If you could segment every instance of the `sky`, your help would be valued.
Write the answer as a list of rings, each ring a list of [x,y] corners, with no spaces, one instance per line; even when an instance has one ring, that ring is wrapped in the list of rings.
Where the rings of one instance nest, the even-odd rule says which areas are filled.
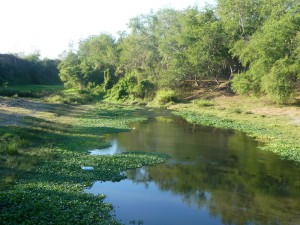
[[[63,51],[68,49],[71,43],[78,43],[79,40],[86,38],[91,35],[96,35],[104,32],[116,36],[118,31],[125,31],[130,18],[136,17],[141,14],[147,14],[152,10],[156,11],[159,9],[168,7],[181,10],[190,6],[204,7],[207,4],[213,5],[216,0],[25,0],[0,0],[0,53],[19,53],[30,54],[39,51],[42,58],[57,58]]]

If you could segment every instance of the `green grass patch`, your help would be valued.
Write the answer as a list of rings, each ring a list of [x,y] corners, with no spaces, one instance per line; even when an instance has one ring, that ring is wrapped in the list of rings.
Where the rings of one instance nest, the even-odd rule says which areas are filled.
[[[0,96],[15,97],[24,97],[41,98],[46,97],[56,92],[61,91],[64,89],[63,85],[17,85],[13,86],[1,86],[0,89]]]
[[[45,98],[46,101],[50,103],[55,103],[74,104],[86,104],[95,102],[99,101],[103,99],[104,93],[91,90],[68,89],[67,89],[62,91],[54,93]]]
[[[193,104],[199,107],[210,107],[214,106],[214,103],[211,101],[204,99],[196,99],[192,101]]]
[[[18,149],[27,145],[27,141],[23,139],[22,140],[19,136],[11,134],[12,133],[4,133],[4,134],[0,136],[0,154],[4,154],[13,155],[18,154]]]
[[[76,104],[85,104],[95,102],[103,99],[104,94],[103,93],[90,90],[68,89],[64,89],[64,85],[17,85],[13,86],[4,86],[0,87],[0,96],[13,97],[22,97],[37,98],[45,100],[46,102],[53,103]]]

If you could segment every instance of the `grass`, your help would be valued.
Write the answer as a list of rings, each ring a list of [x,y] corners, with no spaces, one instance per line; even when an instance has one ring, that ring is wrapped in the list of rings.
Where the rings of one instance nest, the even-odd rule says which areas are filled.
[[[74,104],[83,104],[94,103],[98,101],[103,99],[104,93],[99,92],[87,91],[75,89],[68,89],[57,92],[56,92],[50,95],[45,98],[45,101],[51,103],[55,103]]]
[[[100,138],[103,134],[129,131],[127,123],[146,119],[138,115],[139,108],[116,106],[108,104],[98,104],[94,106],[86,106],[50,105],[46,104],[45,110],[36,114],[28,115],[22,119],[22,126],[6,126],[1,128],[10,134],[1,134],[2,140],[17,140],[17,153],[12,155],[0,152],[0,185],[1,189],[0,196],[0,224],[118,224],[112,216],[113,206],[104,202],[105,195],[94,196],[83,192],[84,188],[90,186],[95,180],[106,181],[116,181],[126,178],[120,172],[125,170],[164,162],[168,156],[162,154],[137,152],[110,156],[91,156],[86,153],[89,149],[106,147],[110,145]],[[93,166],[93,171],[83,171],[80,165]],[[19,144],[20,140],[26,140],[26,145]]]
[[[0,96],[9,97],[14,97],[16,98],[21,97],[41,99],[49,103],[77,104],[85,104],[94,102],[102,100],[104,94],[99,92],[92,91],[88,91],[76,89],[64,89],[64,85],[16,85],[12,86],[0,86]]]
[[[214,106],[214,103],[211,101],[204,99],[195,99],[197,100],[193,100],[192,103],[197,106],[200,107],[209,107]]]
[[[0,136],[0,154],[3,154],[14,155],[18,154],[18,149],[22,147],[26,146],[27,143],[26,140],[20,139],[20,137],[16,135],[14,135],[10,133],[4,133],[4,134]]]
[[[41,98],[63,90],[64,89],[63,85],[16,85],[12,86],[4,86],[0,87],[0,96],[13,97],[24,97]]]
[[[221,96],[213,98],[214,105],[209,107],[199,107],[198,104],[191,103],[174,105],[169,107],[170,109],[174,110],[175,114],[182,116],[192,123],[201,124],[207,126],[239,130],[246,133],[251,136],[264,143],[264,145],[260,147],[263,150],[271,151],[279,155],[284,158],[300,162],[300,141],[299,124],[295,122],[300,116],[299,106],[277,106],[271,104],[262,98],[256,98],[237,96]]]

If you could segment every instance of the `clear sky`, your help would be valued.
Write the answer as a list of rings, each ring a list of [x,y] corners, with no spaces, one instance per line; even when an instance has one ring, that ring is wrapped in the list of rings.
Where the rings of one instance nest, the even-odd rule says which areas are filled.
[[[18,53],[22,52],[26,54],[39,50],[42,57],[55,58],[68,48],[70,42],[77,42],[81,39],[104,32],[114,35],[119,31],[126,30],[126,25],[130,19],[140,14],[149,13],[151,9],[156,10],[166,7],[181,9],[196,5],[202,8],[206,4],[213,4],[216,0],[0,0],[0,53]]]

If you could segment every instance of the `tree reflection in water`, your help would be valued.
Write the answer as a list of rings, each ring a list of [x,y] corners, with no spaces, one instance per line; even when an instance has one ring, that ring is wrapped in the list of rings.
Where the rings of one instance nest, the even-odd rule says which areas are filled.
[[[145,192],[154,185],[162,193],[166,193],[170,196],[179,196],[184,204],[192,208],[207,209],[207,216],[216,218],[218,220],[203,220],[202,224],[208,223],[213,224],[234,224],[238,225],[251,224],[300,224],[300,168],[295,163],[279,159],[276,155],[256,149],[259,144],[242,133],[230,130],[223,130],[192,125],[178,118],[173,119],[160,117],[153,119],[146,123],[135,124],[136,129],[130,132],[107,137],[118,141],[118,145],[122,151],[133,151],[137,150],[165,152],[173,157],[168,163],[156,166],[127,171],[127,177],[135,184],[143,185]],[[190,215],[186,220],[186,224],[194,224]],[[164,210],[165,205],[161,202],[157,206]],[[118,201],[112,203],[119,205]]]

